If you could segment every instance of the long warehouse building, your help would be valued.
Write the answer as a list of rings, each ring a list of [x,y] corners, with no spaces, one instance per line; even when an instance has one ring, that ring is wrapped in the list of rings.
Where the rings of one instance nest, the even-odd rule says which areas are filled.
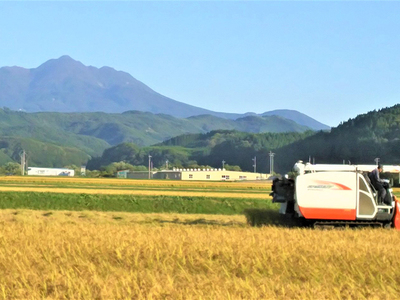
[[[154,172],[150,172],[150,178],[157,179],[184,180],[191,180],[218,181],[228,181],[251,180],[266,180],[270,178],[270,174],[252,172],[232,171],[228,171],[224,169],[175,169],[171,170],[163,170]],[[117,173],[117,177],[122,178],[149,178],[149,172],[143,171],[137,172],[124,170]]]

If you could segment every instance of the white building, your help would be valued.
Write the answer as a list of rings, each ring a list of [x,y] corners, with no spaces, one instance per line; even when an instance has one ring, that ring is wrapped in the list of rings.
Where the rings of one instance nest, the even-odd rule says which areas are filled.
[[[218,181],[232,181],[255,180],[266,180],[270,178],[270,174],[248,172],[236,171],[228,171],[224,169],[175,169],[171,170],[164,170],[154,173],[153,178],[158,179],[164,179],[187,180],[195,180]]]
[[[27,175],[44,176],[74,176],[74,170],[70,169],[62,168],[46,168],[32,167],[28,167]]]

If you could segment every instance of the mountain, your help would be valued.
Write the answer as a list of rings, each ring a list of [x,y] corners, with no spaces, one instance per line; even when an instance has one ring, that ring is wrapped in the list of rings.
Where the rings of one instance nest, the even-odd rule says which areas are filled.
[[[156,92],[127,73],[108,67],[98,68],[84,65],[68,56],[63,56],[57,59],[52,59],[33,69],[26,69],[19,67],[0,67],[0,107],[7,107],[14,110],[20,110],[28,112],[95,112],[120,113],[131,110],[169,115],[179,118],[184,118],[201,115],[211,115],[221,118],[233,120],[257,115],[252,113],[240,114],[234,114],[219,112],[215,112],[183,103],[164,96]],[[267,112],[259,116],[279,116],[315,130],[327,130],[329,127],[297,111],[279,110],[271,112]]]
[[[80,133],[80,126],[85,127],[85,130],[90,130],[93,125],[89,122],[85,123],[85,118],[84,114],[80,115],[56,113],[32,113],[18,112],[5,109],[0,109],[0,137],[10,137],[31,139],[42,142],[65,147],[73,147],[82,151],[90,155],[97,155],[111,145],[102,139],[95,136]],[[97,123],[94,127],[98,128]]]
[[[283,109],[281,110],[275,110],[263,113],[262,116],[279,116],[293,121],[300,125],[302,125],[311,128],[315,130],[328,130],[329,128],[328,126],[317,121],[304,114],[294,110]]]
[[[8,136],[30,138],[43,142],[69,147],[74,147],[83,151],[92,156],[100,155],[105,148],[124,142],[132,142],[140,146],[147,146],[158,143],[170,138],[187,133],[204,133],[212,130],[223,129],[232,129],[249,132],[261,132],[265,131],[274,132],[288,131],[293,132],[303,132],[310,129],[294,122],[277,116],[265,117],[252,116],[234,120],[229,120],[207,115],[203,115],[184,119],[162,114],[154,114],[146,112],[130,111],[121,114],[93,113],[57,113],[51,112],[29,113],[7,109],[0,109],[0,136]]]
[[[51,111],[62,112],[93,112],[100,111],[114,113],[132,110],[149,111],[155,113],[167,113],[174,112],[176,117],[184,117],[196,114],[205,114],[209,111],[191,106],[168,98],[157,93],[127,73],[115,70],[108,67],[97,68],[84,65],[80,62],[74,60],[68,56],[63,56],[58,59],[49,60],[37,68],[28,70],[18,67],[6,67],[0,69],[0,105],[16,110],[21,110],[31,112]]]
[[[289,119],[286,119],[277,115],[267,116],[250,115],[233,120],[225,119],[210,115],[201,115],[187,118],[192,124],[202,129],[201,132],[207,132],[213,130],[223,129],[228,130],[234,130],[246,132],[260,133],[261,132],[302,132],[312,129],[310,128],[299,124]]]

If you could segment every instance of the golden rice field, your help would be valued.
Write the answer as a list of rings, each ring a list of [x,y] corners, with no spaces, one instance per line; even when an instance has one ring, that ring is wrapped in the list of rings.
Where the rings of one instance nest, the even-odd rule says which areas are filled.
[[[108,185],[119,186],[145,186],[149,187],[153,186],[172,187],[198,186],[199,187],[231,187],[233,184],[238,185],[243,188],[248,188],[253,189],[262,188],[266,184],[270,186],[272,182],[258,181],[242,181],[238,182],[222,181],[195,181],[167,180],[128,179],[106,178],[94,178],[59,176],[48,177],[34,176],[0,176],[0,183],[45,183],[82,184]]]
[[[247,198],[270,199],[269,192],[271,188],[271,182],[260,181],[256,182],[213,182],[191,181],[151,180],[134,180],[130,179],[98,178],[60,177],[42,177],[20,176],[8,176],[4,177],[0,177],[0,191],[41,192],[88,194],[106,194],[160,196],[185,196],[208,197],[231,198]]]
[[[303,228],[289,228],[277,226],[252,227],[247,224],[244,215],[218,215],[151,213],[147,214],[116,212],[5,209],[0,211],[0,299],[359,299],[400,299],[400,271],[397,247],[400,243],[400,231],[385,229],[349,229],[323,230]],[[208,197],[269,197],[270,184],[263,182],[199,182],[179,181],[30,177],[0,177],[0,190],[22,191],[32,189],[37,192],[92,193],[141,193],[145,195],[156,195],[160,193],[188,195],[204,195]]]
[[[265,227],[259,228],[246,226],[243,216],[231,216],[107,213],[55,211],[3,210],[0,214],[1,229],[0,235],[0,298],[7,299],[265,299],[398,299],[400,294],[400,271],[396,246],[400,244],[400,233],[394,230],[374,229],[344,230],[316,230],[296,228]]]

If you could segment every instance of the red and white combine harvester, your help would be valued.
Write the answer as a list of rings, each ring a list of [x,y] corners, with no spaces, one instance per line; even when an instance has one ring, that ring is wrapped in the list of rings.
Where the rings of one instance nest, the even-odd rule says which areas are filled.
[[[315,226],[353,226],[360,225],[394,227],[400,231],[400,203],[388,187],[387,191],[386,204],[379,204],[378,199],[378,193],[371,184],[367,174],[377,167],[373,165],[355,165],[311,164],[300,161],[295,164],[294,169],[298,174],[295,179],[275,179],[272,188],[273,202],[281,204],[280,213],[289,216],[301,219]],[[383,172],[400,173],[400,166],[383,165]]]

